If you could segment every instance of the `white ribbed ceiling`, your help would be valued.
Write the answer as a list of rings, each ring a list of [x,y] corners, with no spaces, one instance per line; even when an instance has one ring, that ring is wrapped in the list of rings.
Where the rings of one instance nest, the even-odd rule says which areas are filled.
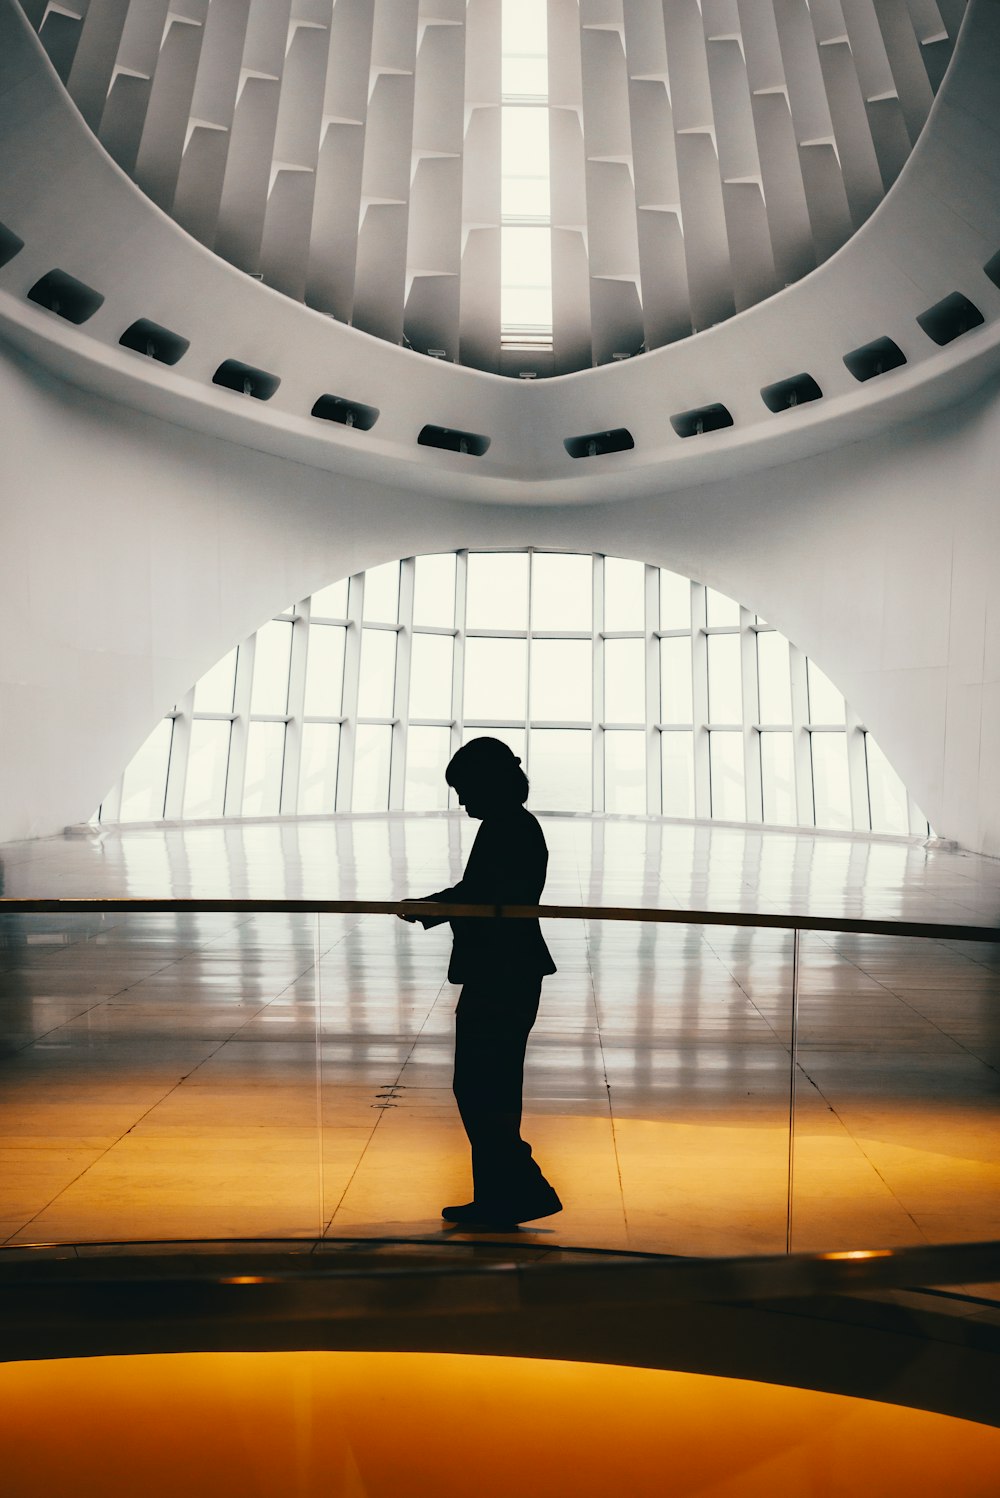
[[[157,204],[218,255],[291,297],[384,339],[492,372],[564,373],[682,339],[766,298],[831,256],[871,214],[901,169],[926,119],[966,6],[960,0],[547,0],[548,94],[515,101],[502,94],[502,0],[24,0],[23,6],[75,102],[110,154]],[[528,102],[549,109],[552,350],[523,350],[501,327],[501,111]]]

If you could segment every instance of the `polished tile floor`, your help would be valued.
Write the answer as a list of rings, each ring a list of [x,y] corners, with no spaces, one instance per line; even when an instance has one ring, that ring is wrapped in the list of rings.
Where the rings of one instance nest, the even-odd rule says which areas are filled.
[[[455,988],[446,983],[448,929],[425,932],[385,916],[107,915],[12,916],[0,915],[0,1242],[290,1235],[441,1235],[440,1205],[469,1197],[467,1149],[449,1092]],[[560,971],[546,982],[526,1072],[525,1134],[566,1203],[564,1212],[521,1233],[533,1241],[704,1254],[783,1251],[788,1219],[790,1089],[794,1080],[792,1247],[841,1249],[1000,1236],[1000,947],[939,940],[804,935],[796,1065],[791,1058],[791,936],[770,930],[553,920],[546,931]],[[996,925],[1000,911],[1000,863],[905,842],[617,819],[544,817],[551,856],[547,902],[775,911]],[[396,816],[98,831],[0,848],[5,895],[147,895],[393,899],[439,887],[458,875],[477,827],[460,816]]]

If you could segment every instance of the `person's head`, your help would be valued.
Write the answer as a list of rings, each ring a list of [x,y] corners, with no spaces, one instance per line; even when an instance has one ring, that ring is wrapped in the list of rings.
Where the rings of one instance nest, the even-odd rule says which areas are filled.
[[[469,816],[479,819],[525,803],[528,795],[529,783],[521,767],[521,761],[506,744],[495,738],[484,736],[471,740],[456,752],[446,768],[446,781],[455,791]]]

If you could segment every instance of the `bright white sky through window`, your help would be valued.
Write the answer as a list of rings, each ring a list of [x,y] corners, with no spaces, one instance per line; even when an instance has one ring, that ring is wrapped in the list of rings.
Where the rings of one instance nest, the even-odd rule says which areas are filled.
[[[503,0],[502,15],[501,259],[501,327],[505,342],[519,341],[517,335],[533,340],[552,337],[547,36],[545,0]]]

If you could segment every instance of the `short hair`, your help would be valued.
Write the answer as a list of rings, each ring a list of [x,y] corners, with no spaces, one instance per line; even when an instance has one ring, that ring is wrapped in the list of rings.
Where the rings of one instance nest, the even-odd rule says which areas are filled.
[[[491,736],[482,736],[471,740],[457,750],[446,768],[445,777],[448,784],[454,788],[472,778],[489,782],[499,794],[523,804],[527,799],[529,792],[529,782],[521,766],[521,762],[506,743]]]

